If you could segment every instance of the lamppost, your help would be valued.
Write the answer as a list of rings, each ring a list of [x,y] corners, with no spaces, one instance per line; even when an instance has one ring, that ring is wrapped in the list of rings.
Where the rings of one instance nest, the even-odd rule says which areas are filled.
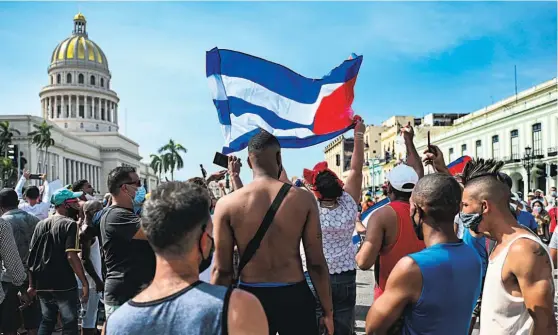
[[[531,182],[531,170],[534,164],[534,156],[532,153],[532,148],[528,146],[525,149],[525,153],[523,158],[522,159],[523,161],[523,165],[526,170],[527,174],[528,184],[527,189],[527,193],[530,192]]]

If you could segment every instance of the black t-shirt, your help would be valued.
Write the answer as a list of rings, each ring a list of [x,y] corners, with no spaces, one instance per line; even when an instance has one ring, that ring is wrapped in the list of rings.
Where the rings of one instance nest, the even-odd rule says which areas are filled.
[[[132,239],[140,228],[140,218],[129,209],[115,206],[109,208],[103,215],[101,219],[101,229],[102,243],[107,271],[104,300],[110,305],[121,305],[132,298],[152,281],[155,271],[155,256],[152,249],[147,241]]]
[[[66,252],[80,252],[79,235],[77,223],[72,219],[58,214],[41,221],[36,225],[33,236],[30,243],[31,247],[29,263],[34,285],[37,291],[66,291],[78,288],[74,272],[67,258]]]

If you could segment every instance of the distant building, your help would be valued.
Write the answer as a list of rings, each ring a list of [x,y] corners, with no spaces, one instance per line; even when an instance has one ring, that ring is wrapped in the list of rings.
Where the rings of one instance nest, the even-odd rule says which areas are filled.
[[[558,109],[557,105],[558,89],[556,77],[531,88],[467,115],[454,120],[452,127],[443,132],[431,136],[431,143],[440,147],[447,163],[465,155],[487,159],[491,158],[502,160],[506,163],[503,169],[513,180],[513,191],[519,191],[523,193],[525,198],[528,189],[541,189],[546,192],[550,187],[557,185],[556,177],[550,178],[545,177],[550,165],[558,163]],[[528,146],[535,158],[535,165],[531,171],[531,185],[527,181],[527,172],[523,165],[523,158],[526,153]],[[416,141],[419,152],[426,150],[426,137],[423,133]]]
[[[81,179],[87,179],[100,194],[107,192],[107,174],[117,166],[128,166],[135,167],[144,185],[149,191],[156,187],[159,181],[153,170],[146,163],[142,163],[138,144],[118,132],[119,128],[118,106],[119,98],[111,86],[112,75],[109,70],[107,58],[101,48],[88,37],[86,18],[80,13],[74,17],[72,34],[57,45],[49,58],[48,81],[39,93],[42,118],[30,115],[0,115],[0,121],[10,121],[10,126],[20,131],[19,135],[15,134],[12,142],[16,157],[14,159],[19,174],[24,167],[35,173],[48,171],[48,180],[60,179],[65,185]],[[42,124],[43,120],[53,127],[51,134],[56,144],[48,149],[48,154],[32,145],[28,134],[35,130],[34,125]],[[36,52],[46,53],[45,49]]]

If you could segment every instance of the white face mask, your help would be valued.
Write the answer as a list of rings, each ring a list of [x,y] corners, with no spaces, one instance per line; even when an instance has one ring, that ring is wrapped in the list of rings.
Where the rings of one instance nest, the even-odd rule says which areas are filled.
[[[96,199],[95,197],[88,194],[85,194],[85,198],[89,201],[90,200],[96,200]]]

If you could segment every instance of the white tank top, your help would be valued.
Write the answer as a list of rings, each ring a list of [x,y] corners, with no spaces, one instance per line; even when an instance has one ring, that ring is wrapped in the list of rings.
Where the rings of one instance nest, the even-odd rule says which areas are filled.
[[[99,240],[100,239],[96,238],[94,243],[90,247],[90,253],[89,257],[94,269],[98,276],[102,279],[102,267]],[[85,275],[87,279],[90,288],[96,288],[95,282],[88,272],[84,268]],[[78,283],[78,287],[81,288],[82,286],[81,281],[76,277]]]
[[[528,335],[533,324],[533,320],[530,316],[525,306],[523,297],[515,297],[508,293],[504,287],[501,275],[502,271],[510,246],[517,240],[521,238],[526,238],[534,241],[544,247],[550,260],[549,249],[536,237],[528,234],[524,234],[516,237],[493,259],[489,261],[488,267],[485,279],[482,300],[480,320],[480,335]]]

